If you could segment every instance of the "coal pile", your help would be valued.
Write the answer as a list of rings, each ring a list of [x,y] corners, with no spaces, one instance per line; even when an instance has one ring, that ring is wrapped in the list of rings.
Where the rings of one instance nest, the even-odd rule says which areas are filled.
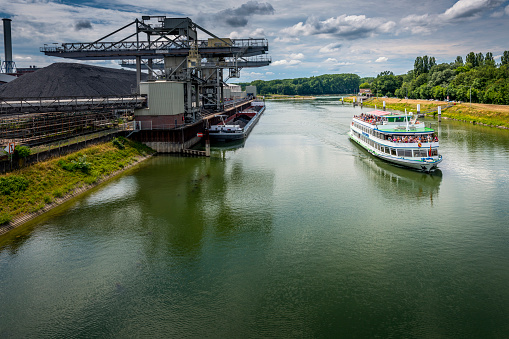
[[[104,96],[131,95],[136,88],[136,72],[74,63],[55,63],[32,73],[26,74],[10,82],[0,86],[0,99],[19,98],[58,97],[91,96],[95,97]]]

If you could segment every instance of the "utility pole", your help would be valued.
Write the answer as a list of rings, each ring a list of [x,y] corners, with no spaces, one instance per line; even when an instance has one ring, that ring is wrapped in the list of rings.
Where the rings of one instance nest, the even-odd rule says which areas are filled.
[[[470,84],[470,109],[472,106],[471,93],[471,89],[472,87]]]

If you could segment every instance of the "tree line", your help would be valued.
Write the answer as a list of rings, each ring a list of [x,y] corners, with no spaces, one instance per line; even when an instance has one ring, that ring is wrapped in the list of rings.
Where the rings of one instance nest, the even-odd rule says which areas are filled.
[[[509,104],[509,51],[505,51],[501,57],[501,61],[497,65],[491,52],[485,54],[471,52],[466,55],[465,60],[459,55],[453,62],[437,64],[435,58],[431,56],[420,56],[415,59],[414,68],[405,74],[397,75],[390,71],[381,72],[378,76],[362,78],[355,74],[330,74],[307,78],[303,78],[267,81],[257,80],[249,83],[256,86],[259,94],[308,95],[355,93],[361,88],[370,88],[372,93],[379,96],[419,99],[429,99],[467,101],[482,103],[503,104]],[[244,86],[249,84],[244,82]]]
[[[257,80],[250,83],[239,83],[244,87],[247,85],[252,85],[257,86],[257,93],[263,95],[271,94],[290,95],[321,95],[347,93],[355,93],[358,89],[361,79],[357,74],[328,74],[314,77],[265,81],[261,80]]]
[[[495,62],[493,54],[489,52],[485,54],[470,52],[466,57],[464,62],[462,57],[458,56],[454,62],[437,64],[434,57],[425,56],[416,58],[413,69],[402,75],[395,75],[391,72],[383,72],[371,81],[363,83],[360,87],[370,88],[373,93],[386,96],[395,96],[399,98],[451,100],[462,101],[467,101],[496,104],[509,104],[509,51],[504,51],[499,64]]]

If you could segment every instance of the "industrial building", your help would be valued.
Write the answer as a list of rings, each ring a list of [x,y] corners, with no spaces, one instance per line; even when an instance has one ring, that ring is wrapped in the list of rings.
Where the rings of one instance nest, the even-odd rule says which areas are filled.
[[[242,93],[239,86],[226,84],[229,79],[238,78],[243,68],[268,66],[272,60],[267,56],[268,44],[267,39],[236,39],[222,38],[201,27],[188,18],[168,18],[164,16],[143,16],[141,20],[137,19],[121,28],[93,42],[79,42],[45,45],[39,49],[45,55],[77,60],[118,60],[121,67],[136,69],[129,81],[123,82],[122,90],[107,92],[106,88],[118,88],[116,85],[104,85],[114,78],[119,84],[121,79],[106,74],[121,70],[100,71],[91,87],[88,75],[98,70],[92,69],[83,72],[79,77],[83,82],[83,90],[90,87],[91,91],[77,93],[63,92],[72,86],[65,86],[66,74],[61,78],[55,77],[53,85],[41,82],[45,70],[30,67],[27,72],[36,71],[0,87],[1,140],[16,139],[22,143],[38,143],[75,133],[85,133],[93,126],[111,126],[102,118],[115,119],[121,111],[123,115],[130,112],[133,116],[131,136],[149,144],[152,139],[171,145],[164,145],[160,148],[173,151],[187,147],[197,142],[196,134],[212,121],[215,114],[227,113],[244,106],[256,95],[256,88],[251,87]],[[27,90],[15,91],[15,85],[23,87],[20,82],[25,77],[27,81],[35,79],[40,89],[28,90],[34,86],[26,85]],[[13,71],[13,63],[8,62],[6,48],[6,62],[2,64],[4,68]],[[126,36],[115,41],[107,41],[112,36],[119,37],[122,33]],[[88,126],[80,126],[80,121],[89,121]],[[10,26],[10,19],[4,19],[4,25]],[[80,119],[80,115],[86,115],[88,119]]]
[[[164,16],[143,16],[141,20],[136,20],[117,30],[91,43],[65,43],[55,47],[46,46],[40,49],[45,55],[82,60],[119,60],[122,67],[132,67],[136,69],[138,83],[137,88],[138,93],[149,96],[153,93],[158,93],[163,88],[180,91],[183,89],[184,123],[192,123],[198,121],[208,114],[225,110],[224,92],[225,84],[228,79],[240,77],[241,68],[267,66],[272,61],[265,55],[268,51],[268,43],[266,39],[232,39],[219,37],[195,23],[189,18],[168,18]],[[137,121],[147,121],[151,108],[158,100],[148,99],[148,109],[135,112]],[[169,121],[183,112],[170,111],[166,114],[172,117],[161,118],[164,114],[160,111],[154,117],[155,121]],[[127,37],[110,43],[106,39],[114,34],[117,36],[125,32]],[[149,82],[141,86],[142,69],[147,70]],[[166,81],[175,83],[165,87],[159,81]],[[199,34],[206,35],[207,39],[199,39]],[[161,126],[169,124],[152,123]],[[172,103],[168,103],[169,107],[174,107]],[[176,98],[172,93],[171,98]]]

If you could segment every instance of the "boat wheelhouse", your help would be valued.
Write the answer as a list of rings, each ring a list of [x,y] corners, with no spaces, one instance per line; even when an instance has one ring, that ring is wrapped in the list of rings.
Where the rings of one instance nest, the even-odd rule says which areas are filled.
[[[231,141],[245,139],[249,134],[254,126],[258,121],[265,109],[265,103],[262,101],[253,101],[250,107],[235,114],[229,117],[222,115],[219,116],[222,120],[220,124],[212,125],[209,130],[209,136],[211,140],[224,141]]]
[[[438,154],[438,150],[439,144],[437,135],[433,129],[425,127],[424,122],[417,121],[417,116],[402,114],[397,114],[385,111],[376,110],[371,112],[354,117],[350,127],[349,137],[373,155],[379,158],[395,164],[427,172],[436,169],[438,164],[442,161],[442,156]]]

